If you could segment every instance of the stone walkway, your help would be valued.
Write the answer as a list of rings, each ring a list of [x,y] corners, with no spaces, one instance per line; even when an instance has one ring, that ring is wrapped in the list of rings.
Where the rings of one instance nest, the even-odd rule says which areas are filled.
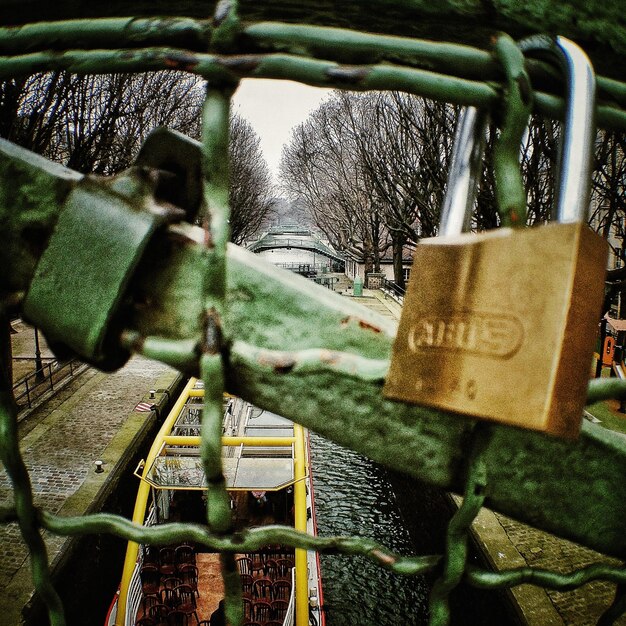
[[[35,409],[20,424],[20,448],[30,474],[36,504],[53,513],[79,515],[89,511],[105,490],[107,481],[128,446],[132,444],[150,421],[155,422],[155,411],[141,412],[133,410],[139,402],[147,399],[150,389],[167,390],[179,376],[175,371],[162,364],[135,356],[125,367],[113,374],[104,374],[89,368],[40,407]],[[0,616],[0,626],[15,626],[21,622],[20,611],[33,593],[28,554],[16,524],[0,525],[0,585],[3,589]],[[13,491],[5,470],[0,463],[0,507],[13,503]],[[67,540],[44,532],[50,563],[56,561]],[[152,402],[162,406],[168,394],[160,392]],[[104,460],[104,472],[99,474],[94,472],[96,460]]]

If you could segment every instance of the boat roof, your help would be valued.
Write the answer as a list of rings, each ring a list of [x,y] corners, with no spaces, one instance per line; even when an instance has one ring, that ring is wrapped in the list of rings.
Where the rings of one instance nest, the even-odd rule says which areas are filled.
[[[223,468],[228,490],[266,491],[282,489],[294,482],[294,430],[292,421],[268,411],[259,409],[238,398],[226,397],[224,404]],[[169,432],[163,433],[161,447],[143,478],[157,489],[207,489],[207,482],[200,454],[200,441],[202,410],[202,398],[191,396],[183,406]],[[243,416],[241,420],[232,420],[235,414]]]

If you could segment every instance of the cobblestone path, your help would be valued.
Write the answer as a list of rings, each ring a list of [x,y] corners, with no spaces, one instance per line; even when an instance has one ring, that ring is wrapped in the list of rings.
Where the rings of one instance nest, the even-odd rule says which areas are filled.
[[[21,451],[30,474],[36,504],[53,513],[58,512],[66,500],[79,489],[90,472],[94,472],[94,464],[137,404],[160,376],[169,369],[164,365],[135,356],[124,368],[113,374],[102,374],[90,368],[46,403],[34,411],[20,426]],[[29,568],[28,553],[21,539],[17,524],[0,525],[0,587],[5,589],[22,567]],[[7,505],[13,502],[13,491],[4,467],[0,463],[0,505]],[[44,533],[51,563],[67,539]],[[5,623],[0,611],[0,625]]]

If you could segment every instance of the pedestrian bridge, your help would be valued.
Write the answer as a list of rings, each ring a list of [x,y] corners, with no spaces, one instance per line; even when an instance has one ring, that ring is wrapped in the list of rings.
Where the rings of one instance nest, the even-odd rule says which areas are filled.
[[[309,230],[305,228],[297,226],[281,226],[272,228],[259,239],[248,246],[249,250],[256,253],[266,250],[277,249],[290,249],[295,248],[309,251],[323,256],[344,267],[345,258],[320,240]]]

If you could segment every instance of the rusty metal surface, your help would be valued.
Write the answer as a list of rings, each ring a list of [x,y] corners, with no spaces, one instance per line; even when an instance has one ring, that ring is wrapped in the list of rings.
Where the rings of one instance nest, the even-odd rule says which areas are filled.
[[[441,487],[462,493],[470,436],[475,424],[474,420],[385,399],[381,391],[395,333],[395,325],[351,301],[295,275],[270,266],[251,253],[229,245],[226,280],[226,316],[223,355],[227,388],[265,408],[294,419],[309,427],[384,464]],[[495,509],[617,557],[626,555],[626,534],[622,532],[626,511],[626,487],[622,478],[626,469],[626,445],[621,437],[585,423],[579,441],[567,444],[546,436],[508,427],[490,426],[493,434],[486,451],[490,480],[486,503]],[[201,228],[179,223],[157,234],[130,284],[132,303],[125,320],[133,348],[193,373],[198,372],[203,321],[204,233]],[[33,210],[29,201],[11,208],[13,212]]]

